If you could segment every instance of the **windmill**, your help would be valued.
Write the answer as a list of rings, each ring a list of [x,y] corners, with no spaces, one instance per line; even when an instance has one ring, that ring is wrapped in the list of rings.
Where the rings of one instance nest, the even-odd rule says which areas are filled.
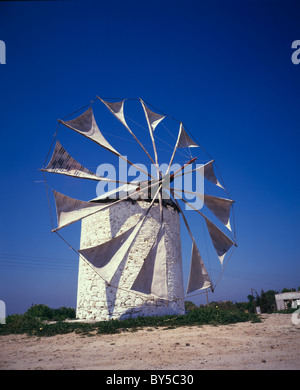
[[[217,196],[191,190],[177,184],[182,178],[196,176],[219,190],[227,192],[226,188],[218,179],[215,173],[213,159],[197,164],[197,157],[193,156],[191,150],[203,150],[207,154],[182,123],[156,109],[141,99],[110,99],[97,97],[94,101],[73,114],[73,119],[58,120],[58,127],[42,170],[48,191],[46,173],[52,173],[104,183],[114,183],[115,187],[112,191],[102,193],[89,201],[76,199],[52,189],[58,223],[51,230],[67,242],[61,235],[60,230],[81,220],[81,240],[79,249],[70,246],[79,256],[78,292],[77,297],[77,317],[84,319],[104,319],[134,317],[140,315],[184,314],[184,298],[209,290],[214,291],[217,283],[213,283],[202,258],[186,215],[191,212],[204,221],[214,249],[221,265],[220,276],[224,269],[224,258],[229,251],[236,246],[235,232],[230,223],[231,210],[234,202],[230,197]],[[144,180],[123,180],[100,175],[86,168],[69,154],[57,138],[59,126],[70,129],[92,141],[127,165],[144,175]],[[94,115],[94,106],[99,103],[114,118],[151,164],[151,172],[142,164],[134,163],[121,153],[115,149],[100,130]],[[184,288],[181,247],[180,215],[190,237],[191,245],[190,269],[185,295]],[[139,105],[146,125],[143,129],[149,139],[150,148],[141,138],[140,129],[132,131],[133,125],[128,125],[129,119],[134,125],[138,124],[124,113],[125,100]],[[162,171],[159,156],[158,139],[169,145],[173,136],[173,141],[168,162]],[[220,227],[190,200],[191,196],[200,201],[221,225]],[[164,123],[167,119],[175,124],[177,134],[171,133]],[[185,151],[183,162],[174,164],[177,155]],[[159,128],[168,132],[168,137],[162,138]],[[52,156],[46,161],[54,144]],[[83,111],[79,116],[78,111]]]

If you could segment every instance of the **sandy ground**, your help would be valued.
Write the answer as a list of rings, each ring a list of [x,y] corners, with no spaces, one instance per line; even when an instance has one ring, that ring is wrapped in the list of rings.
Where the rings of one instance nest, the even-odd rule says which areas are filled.
[[[75,333],[42,338],[34,336],[16,335],[0,336],[0,370],[35,370],[39,369],[58,370],[90,369],[95,370],[231,370],[300,370],[300,325],[294,325],[290,314],[271,314],[262,316],[262,323],[241,323],[232,325],[183,327],[174,329],[160,329],[148,328],[134,332],[125,332],[120,334],[106,335],[82,336]]]

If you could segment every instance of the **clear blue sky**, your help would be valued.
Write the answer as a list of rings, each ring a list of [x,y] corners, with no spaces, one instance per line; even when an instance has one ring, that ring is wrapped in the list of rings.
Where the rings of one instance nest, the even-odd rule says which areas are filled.
[[[300,286],[299,231],[299,140],[300,66],[291,63],[292,42],[300,38],[300,7],[298,1],[175,1],[83,1],[0,2],[0,39],[6,43],[7,63],[0,66],[1,129],[1,170],[0,299],[6,301],[7,314],[24,312],[33,303],[43,303],[53,307],[76,305],[77,274],[78,257],[57,236],[52,234],[47,200],[42,176],[38,169],[42,167],[55,132],[57,121],[92,100],[98,95],[103,97],[142,98],[172,116],[182,121],[201,144],[215,159],[232,198],[236,201],[235,216],[238,245],[214,294],[209,294],[209,300],[227,299],[245,302],[253,287],[256,291]],[[92,166],[91,153],[99,163],[108,155],[70,132],[63,132],[61,139],[69,144],[82,163]],[[77,191],[75,182],[62,179],[57,189],[71,196]],[[96,196],[94,183],[81,184],[86,200]],[[79,245],[79,226],[74,226],[64,233]],[[130,160],[137,158],[135,147],[131,145],[125,148]],[[219,267],[215,259],[210,257],[211,268]],[[124,149],[122,141],[116,139],[114,146]],[[205,297],[199,296],[195,303],[205,303]],[[189,249],[183,242],[184,259]],[[197,229],[197,223],[191,219],[192,228]]]

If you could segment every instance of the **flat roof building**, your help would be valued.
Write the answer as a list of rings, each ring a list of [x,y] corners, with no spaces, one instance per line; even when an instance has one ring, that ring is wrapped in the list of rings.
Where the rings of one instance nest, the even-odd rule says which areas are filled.
[[[296,292],[288,292],[279,294],[275,294],[275,295],[277,310],[284,310],[288,308],[297,308],[300,304],[300,291]]]

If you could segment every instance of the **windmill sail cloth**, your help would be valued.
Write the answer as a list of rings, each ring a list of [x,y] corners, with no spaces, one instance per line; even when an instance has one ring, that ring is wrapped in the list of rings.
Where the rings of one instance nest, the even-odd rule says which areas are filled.
[[[146,106],[142,100],[140,100],[145,113],[145,115],[147,122],[153,147],[153,149],[155,157],[155,163],[157,174],[157,179],[161,178],[160,177],[160,173],[158,159],[157,151],[156,147],[153,133],[156,127],[163,118],[164,120],[164,116],[157,114],[153,112]],[[162,197],[161,193],[159,191],[158,199],[159,197],[160,215],[161,221],[163,218]]]
[[[155,157],[155,164],[157,175],[157,179],[161,178],[160,177],[160,172],[159,168],[157,151],[154,138],[153,132],[158,123],[164,118],[164,117],[158,114],[153,113],[152,111],[148,109],[142,100],[140,100],[145,113],[145,115],[147,122],[153,147],[153,149]],[[160,215],[161,221],[163,217],[162,198],[161,194],[160,192],[158,197],[159,197]]]
[[[53,190],[55,200],[57,216],[57,228],[52,231],[56,231],[75,222],[92,214],[104,208],[108,207],[108,205],[100,205],[97,203],[92,203],[79,200],[69,197],[63,194]]]
[[[42,171],[66,175],[74,177],[95,180],[106,180],[108,179],[102,178],[84,167],[71,156],[68,153],[62,146],[59,141],[57,141],[50,161],[45,169],[42,169]]]
[[[234,245],[236,246],[235,242],[234,242],[213,223],[202,213],[198,210],[191,204],[179,196],[177,192],[173,190],[174,191],[171,191],[174,196],[175,192],[182,201],[187,204],[204,218],[211,238],[214,247],[221,263],[221,265],[223,265],[223,261],[226,254],[230,248]],[[175,203],[178,205],[178,202]]]
[[[230,221],[230,213],[231,207],[234,202],[233,200],[207,195],[204,194],[204,203],[214,214],[229,230],[231,230]],[[201,198],[203,198],[203,195],[201,195]]]
[[[72,120],[68,121],[59,121],[67,127],[81,134],[95,142],[104,148],[110,151],[118,156],[120,155],[108,142],[104,137],[100,131],[95,120],[93,112],[90,106],[83,114],[76,118]]]
[[[140,292],[146,294],[152,294],[158,297],[164,298],[168,299],[167,278],[166,280],[167,266],[167,252],[165,242],[165,228],[161,226],[155,241],[146,258],[136,279],[131,288],[132,290]]]
[[[208,230],[214,247],[222,265],[223,265],[223,261],[226,254],[233,245],[237,245],[226,235],[214,224],[206,217],[203,215],[205,219]]]
[[[115,102],[113,103],[102,100],[104,99],[99,98],[103,103],[116,118],[129,130],[130,130],[125,119],[124,114],[124,100],[123,100],[119,102]]]
[[[139,183],[136,184],[132,183],[128,183],[130,184],[125,184],[119,187],[108,192],[106,192],[99,196],[90,200],[92,202],[105,199],[108,198],[112,198],[119,199],[126,198],[129,196],[134,199],[134,198],[138,198],[142,194],[135,195],[135,193],[137,193],[139,187]]]
[[[120,235],[113,238],[109,241],[103,244],[88,248],[78,250],[97,270],[97,272],[106,282],[110,284],[112,279],[119,267],[122,261],[126,259],[131,247],[141,228],[153,204],[154,200],[153,200],[147,210],[140,218],[138,223],[128,230]],[[158,190],[154,199],[155,199],[159,190]]]
[[[186,294],[193,292],[200,289],[206,289],[211,287],[211,282],[208,273],[206,269],[199,251],[193,238],[191,263],[189,279]]]
[[[97,246],[79,250],[80,254],[84,256],[85,259],[89,261],[96,270],[99,275],[108,283],[110,283],[119,266],[122,261],[126,257],[131,246],[138,233],[142,221],[140,221],[139,224],[134,226],[128,230],[121,234],[113,238],[109,241]]]
[[[125,119],[124,112],[124,100],[117,102],[113,103],[105,101],[99,97],[98,98],[109,110],[125,127],[128,131],[134,138],[142,148],[147,155],[151,161],[151,162],[155,164],[152,158],[149,154],[145,147],[143,145],[137,138],[128,125]]]
[[[151,126],[152,131],[154,131],[156,127],[165,117],[165,116],[158,114],[152,111],[147,107],[143,101],[141,101],[145,114],[146,119],[150,129]]]
[[[196,168],[197,171],[209,181],[223,189],[225,188],[220,184],[214,172],[213,165],[214,160],[211,160],[211,161],[202,166],[198,168]]]
[[[211,287],[212,285],[207,271],[195,241],[185,216],[179,204],[174,196],[174,189],[170,189],[175,202],[180,211],[188,231],[192,240],[192,255],[191,262],[189,279],[187,289],[187,294],[199,289],[205,289]]]
[[[195,147],[199,147],[199,145],[194,142],[188,135],[184,129],[184,128],[181,122],[180,124],[180,128],[177,143],[177,148],[182,148]]]
[[[180,125],[177,140],[171,157],[170,160],[166,174],[168,174],[170,170],[177,148],[197,147],[199,147],[187,134],[183,127],[182,123],[180,123]]]
[[[234,201],[230,199],[217,197],[190,191],[181,189],[174,189],[177,193],[178,192],[191,194],[198,197],[212,212],[229,230],[231,230],[230,221],[230,213],[231,207]]]
[[[201,166],[191,170],[187,172],[180,173],[176,175],[175,174],[175,178],[179,176],[194,172],[194,171],[198,171],[201,175],[205,177],[205,179],[209,181],[223,189],[225,188],[220,184],[214,172],[213,165],[214,160],[211,160],[211,161]]]

